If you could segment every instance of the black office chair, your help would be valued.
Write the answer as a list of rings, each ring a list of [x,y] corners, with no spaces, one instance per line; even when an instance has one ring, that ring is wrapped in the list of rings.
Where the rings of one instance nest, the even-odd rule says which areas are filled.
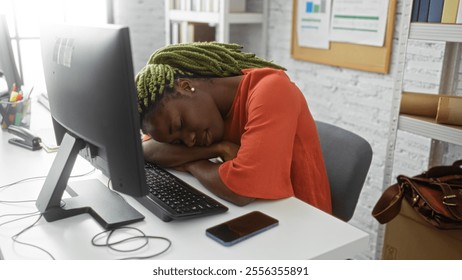
[[[361,137],[351,132],[336,126],[322,122],[316,120],[316,124],[319,136],[331,190],[333,215],[344,221],[349,221],[353,215],[372,160],[372,149],[369,143]]]

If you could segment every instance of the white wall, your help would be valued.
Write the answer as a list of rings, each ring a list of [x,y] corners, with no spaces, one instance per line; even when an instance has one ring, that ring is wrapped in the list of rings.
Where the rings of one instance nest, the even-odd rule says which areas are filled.
[[[137,73],[146,63],[151,53],[155,50],[165,45],[164,4],[164,0],[138,0],[134,1],[118,0],[114,0],[114,22],[117,24],[129,25],[130,29],[130,33],[132,45],[133,61],[135,73]]]
[[[377,259],[376,247],[381,247],[381,238],[377,239],[377,232],[380,232],[378,223],[371,217],[371,211],[381,193],[389,126],[394,74],[395,76],[397,55],[392,53],[390,74],[386,75],[358,71],[294,60],[290,55],[290,48],[292,13],[292,1],[282,0],[270,0],[269,5],[267,58],[286,67],[289,75],[305,94],[313,115],[317,119],[337,125],[359,134],[371,143],[374,154],[372,164],[354,216],[350,223],[371,234],[370,251],[355,257],[359,259]],[[135,69],[136,72],[144,65],[152,51],[164,45],[165,40],[164,29],[164,1],[146,0],[131,1],[115,0],[115,23],[129,24],[131,30]],[[437,92],[442,59],[444,52],[444,45],[423,43],[410,43],[409,51],[414,59],[407,65],[406,84],[407,89],[420,89],[430,92]],[[396,151],[395,173],[413,175],[425,170],[428,164],[428,159],[430,143],[429,139],[399,132]],[[444,159],[449,162],[462,157],[462,148],[450,145]],[[398,0],[394,46],[396,50],[399,30],[401,7],[402,0]],[[462,92],[462,83],[460,83],[458,93]],[[411,78],[418,82],[410,82]]]

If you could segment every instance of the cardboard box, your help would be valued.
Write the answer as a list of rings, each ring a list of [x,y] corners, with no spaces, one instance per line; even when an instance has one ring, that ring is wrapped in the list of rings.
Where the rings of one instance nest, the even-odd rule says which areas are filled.
[[[403,200],[400,214],[386,225],[384,244],[382,252],[382,259],[395,260],[448,260],[455,259],[462,260],[462,230],[440,230],[433,227],[420,217],[405,200]]]
[[[407,92],[403,92],[402,94],[400,108],[400,113],[405,114],[421,116],[432,117],[436,117],[439,99],[439,95],[434,94],[430,94]]]
[[[436,117],[436,122],[438,123],[458,125],[462,125],[462,98],[453,98],[446,96],[440,96],[438,105],[438,109]]]
[[[454,96],[435,94],[418,93],[408,92],[403,92],[402,95],[400,107],[400,113],[404,114],[428,117],[435,119],[436,123],[452,125],[462,125],[462,96]]]

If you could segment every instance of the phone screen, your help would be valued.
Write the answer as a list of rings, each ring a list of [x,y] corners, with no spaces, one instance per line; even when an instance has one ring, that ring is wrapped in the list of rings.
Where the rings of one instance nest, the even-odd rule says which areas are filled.
[[[258,211],[254,211],[210,228],[206,229],[206,235],[226,246],[230,246],[248,238],[271,228],[278,225],[278,220],[263,213]]]

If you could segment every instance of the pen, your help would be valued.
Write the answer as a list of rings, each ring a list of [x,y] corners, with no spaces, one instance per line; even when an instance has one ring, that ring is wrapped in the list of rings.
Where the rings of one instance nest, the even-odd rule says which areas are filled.
[[[29,98],[34,88],[33,85],[30,90],[25,94],[23,95],[23,99],[26,100]]]

